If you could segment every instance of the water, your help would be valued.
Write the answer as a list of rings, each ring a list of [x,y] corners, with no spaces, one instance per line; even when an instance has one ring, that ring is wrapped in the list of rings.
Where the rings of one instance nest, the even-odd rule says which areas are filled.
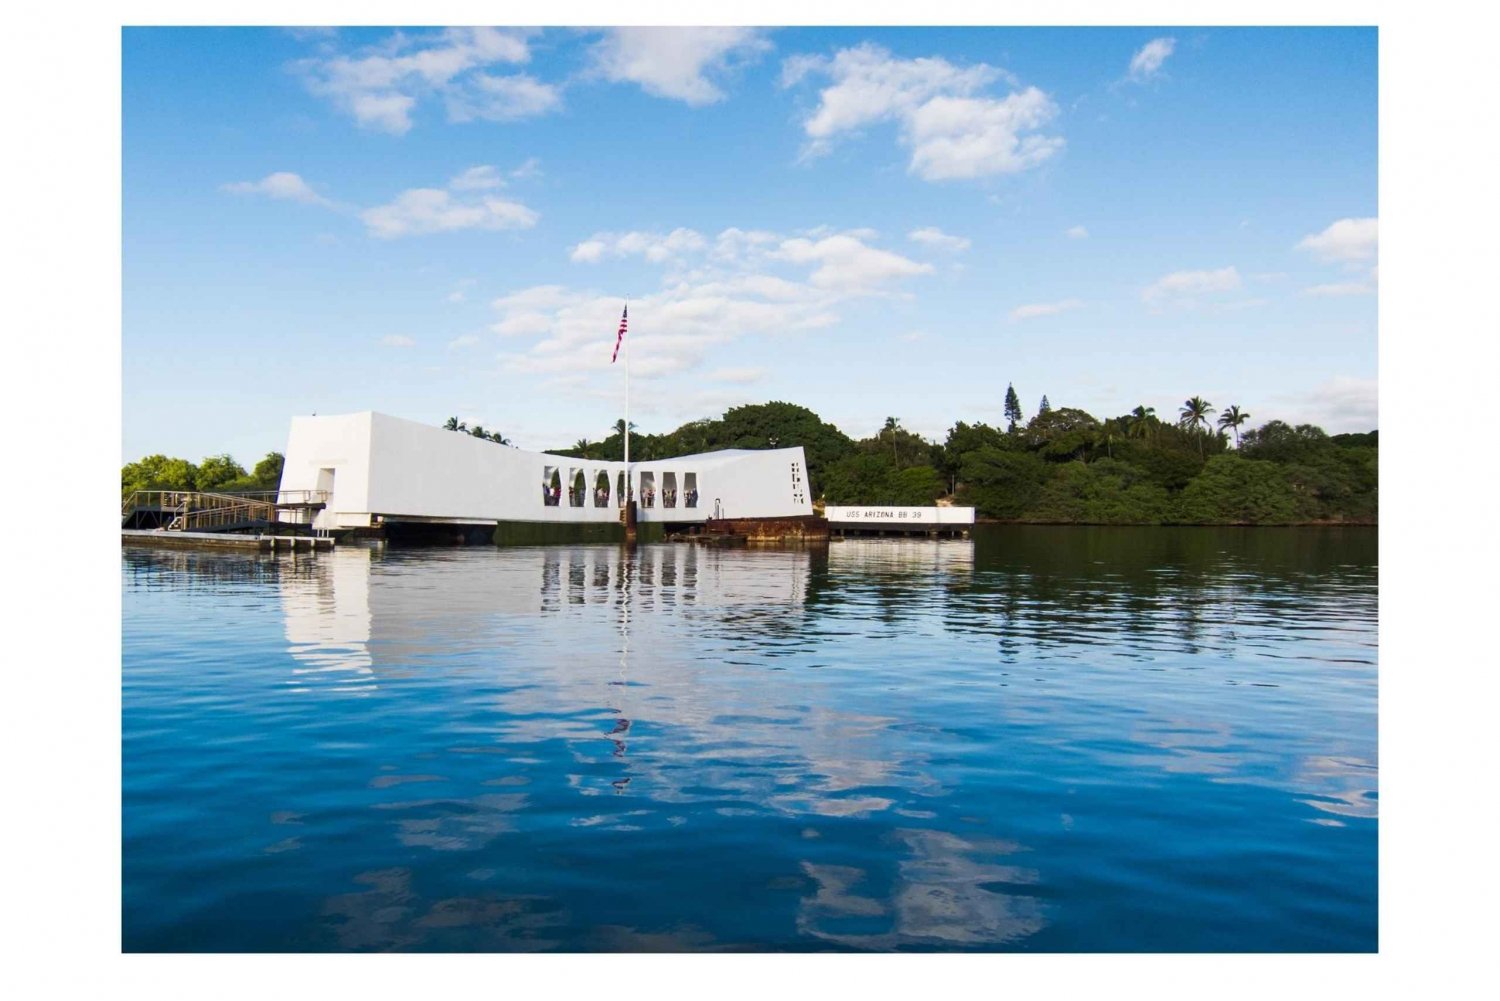
[[[846,541],[815,551],[726,550],[679,546],[429,550],[342,548],[331,555],[265,556],[129,549],[123,552],[123,919],[126,950],[1373,950],[1377,947],[1376,548],[1372,530],[983,528],[973,542]]]

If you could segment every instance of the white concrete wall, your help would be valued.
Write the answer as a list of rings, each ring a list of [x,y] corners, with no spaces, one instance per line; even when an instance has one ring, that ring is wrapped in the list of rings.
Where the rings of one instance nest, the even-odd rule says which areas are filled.
[[[369,499],[371,424],[374,414],[366,413],[331,416],[301,416],[293,418],[286,450],[280,489],[284,491],[320,490],[319,475],[321,469],[334,469],[334,491],[339,504],[320,513],[314,523],[320,528],[347,527],[369,524]]]
[[[436,427],[369,412],[354,415],[294,417],[280,487],[284,491],[321,489],[320,470],[334,469],[334,493],[313,524],[325,528],[369,525],[375,516],[472,522],[501,521],[610,523],[619,520],[618,475],[625,464],[528,452]],[[632,464],[635,494],[639,502],[641,474],[654,473],[657,494],[653,507],[637,506],[641,521],[699,522],[712,516],[714,498],[720,498],[725,517],[777,517],[812,514],[802,447],[759,451],[729,451]],[[557,467],[563,480],[559,505],[545,505],[542,489],[546,467]],[[586,494],[583,507],[568,504],[569,475],[574,468],[585,471]],[[609,476],[610,495],[607,507],[594,507],[592,490],[601,470]],[[662,507],[663,474],[670,471],[677,475],[677,507]],[[685,507],[686,473],[697,473],[699,497],[696,509]]]

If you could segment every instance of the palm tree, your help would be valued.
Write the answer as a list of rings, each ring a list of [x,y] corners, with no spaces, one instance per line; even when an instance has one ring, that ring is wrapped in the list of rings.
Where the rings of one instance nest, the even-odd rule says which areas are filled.
[[[1211,404],[1198,396],[1194,396],[1186,401],[1180,411],[1178,425],[1186,430],[1200,431],[1207,428],[1209,423],[1208,417],[1215,412]],[[1204,455],[1202,438],[1199,438],[1200,458]]]
[[[888,416],[881,433],[881,437],[888,431],[891,437],[893,449],[893,463],[900,465],[896,455],[897,441],[896,433],[900,428],[898,417]]]
[[[1096,448],[1102,443],[1106,448],[1107,454],[1112,460],[1112,444],[1118,438],[1119,424],[1114,420],[1107,420],[1093,434],[1093,444]]]
[[[1232,405],[1223,411],[1217,422],[1220,428],[1229,428],[1233,430],[1235,435],[1236,449],[1238,449],[1240,440],[1238,428],[1252,416],[1246,412],[1242,412],[1237,405]]]
[[[488,434],[489,440],[502,445],[510,445],[511,443],[509,439],[503,436],[501,432],[497,431]]]
[[[585,458],[589,458],[589,450],[592,444],[586,437],[578,439],[575,443],[574,449],[580,453],[580,457]]]
[[[1130,437],[1141,438],[1147,438],[1157,421],[1153,407],[1138,405],[1131,413],[1128,420],[1128,433]]]
[[[488,439],[488,434],[484,429],[482,425],[476,424],[469,432],[473,437]]]
[[[443,426],[445,430],[456,431],[460,429],[460,422],[456,416],[447,419]]]

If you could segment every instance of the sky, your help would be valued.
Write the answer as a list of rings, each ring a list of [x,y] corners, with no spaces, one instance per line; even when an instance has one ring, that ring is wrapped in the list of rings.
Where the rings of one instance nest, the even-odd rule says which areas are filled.
[[[957,421],[1001,423],[1006,386],[1013,383],[1029,416],[1042,398],[1108,418],[1145,404],[1167,419],[1193,394],[1266,420],[1317,423],[1333,434],[1376,427],[1377,39],[1374,29],[1086,28],[715,29],[352,29],[128,28],[123,31],[123,456],[232,454],[247,466],[285,443],[292,415],[374,410],[435,425],[454,415],[537,450],[604,438],[624,410],[624,362],[610,363],[621,307],[630,301],[631,420],[644,432],[663,432],[743,403],[784,400],[808,406],[855,438],[871,435],[890,417],[936,441]]]

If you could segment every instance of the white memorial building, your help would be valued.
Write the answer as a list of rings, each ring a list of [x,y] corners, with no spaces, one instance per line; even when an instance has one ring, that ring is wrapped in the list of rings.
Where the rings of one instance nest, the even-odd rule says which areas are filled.
[[[293,417],[279,490],[282,499],[316,497],[318,504],[282,513],[282,517],[322,530],[362,528],[392,523],[477,524],[516,522],[567,524],[619,523],[628,479],[641,523],[692,524],[715,518],[783,518],[813,514],[803,449],[727,450],[660,460],[621,462],[573,458],[521,450],[466,434],[372,412],[342,415]]]

